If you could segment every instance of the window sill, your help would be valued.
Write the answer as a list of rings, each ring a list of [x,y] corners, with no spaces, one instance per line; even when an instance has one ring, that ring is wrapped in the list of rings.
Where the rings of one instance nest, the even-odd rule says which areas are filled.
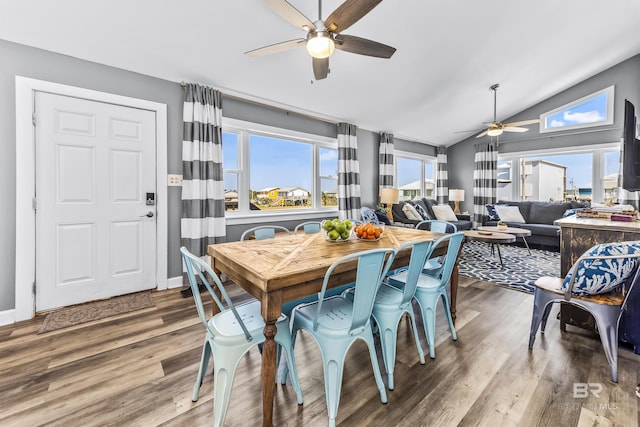
[[[261,222],[291,221],[296,220],[308,220],[332,217],[338,217],[338,209],[327,209],[325,210],[311,210],[288,212],[279,212],[267,213],[263,212],[254,214],[243,213],[228,215],[225,217],[227,225],[232,225],[253,224]]]

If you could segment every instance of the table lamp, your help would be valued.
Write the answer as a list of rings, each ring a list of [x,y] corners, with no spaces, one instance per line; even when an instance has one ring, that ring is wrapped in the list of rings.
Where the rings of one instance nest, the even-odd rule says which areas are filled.
[[[449,200],[454,202],[454,214],[460,214],[459,203],[460,201],[464,201],[464,190],[462,189],[451,189],[449,190],[449,194],[448,196]]]
[[[380,199],[380,203],[385,205],[388,209],[387,215],[391,223],[393,223],[392,209],[389,205],[397,204],[399,201],[399,190],[395,188],[381,188],[379,194]]]

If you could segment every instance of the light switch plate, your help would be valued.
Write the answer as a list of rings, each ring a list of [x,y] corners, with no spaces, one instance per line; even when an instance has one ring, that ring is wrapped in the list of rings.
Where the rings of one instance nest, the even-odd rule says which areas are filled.
[[[181,186],[182,184],[182,175],[170,174],[168,176],[168,186]]]

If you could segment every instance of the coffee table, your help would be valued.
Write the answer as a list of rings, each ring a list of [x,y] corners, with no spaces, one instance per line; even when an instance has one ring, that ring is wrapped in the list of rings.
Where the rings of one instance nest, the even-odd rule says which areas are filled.
[[[503,262],[500,251],[500,244],[511,243],[515,242],[516,238],[513,234],[510,234],[498,232],[494,232],[478,230],[464,230],[465,240],[472,241],[477,241],[489,243],[491,244],[492,254],[494,246],[496,248],[499,258],[502,267],[504,267]]]
[[[481,226],[477,228],[480,231],[496,232],[501,233],[511,234],[516,237],[521,237],[528,251],[529,255],[531,255],[530,249],[527,242],[525,238],[531,236],[531,231],[527,229],[517,227],[513,227],[501,228],[497,226]]]

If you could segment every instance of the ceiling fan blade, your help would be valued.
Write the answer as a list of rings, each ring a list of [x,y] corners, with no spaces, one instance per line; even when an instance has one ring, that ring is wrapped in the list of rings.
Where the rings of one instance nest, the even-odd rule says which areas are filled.
[[[469,130],[457,131],[453,132],[454,134],[463,133],[468,133],[472,132],[474,133],[479,131],[483,129],[472,129],[474,130]]]
[[[339,34],[334,37],[335,43],[335,47],[340,50],[352,53],[383,58],[390,58],[395,53],[396,49],[390,46],[378,42],[354,36]]]
[[[319,59],[317,58],[312,58],[312,61],[314,76],[316,80],[320,80],[326,78],[328,74],[329,70],[329,57]]]
[[[528,128],[521,127],[517,127],[505,125],[502,130],[508,132],[525,132],[529,130]]]
[[[315,24],[293,6],[285,0],[264,0],[274,11],[284,19],[296,27],[305,29],[308,32],[316,29]]]
[[[486,135],[487,134],[489,130],[487,130],[489,129],[485,130],[476,136],[476,138],[479,138]]]
[[[249,51],[244,53],[249,56],[254,57],[272,54],[281,52],[293,49],[299,46],[303,46],[306,40],[301,38],[302,39],[296,39],[274,44],[266,46]]]
[[[343,31],[355,23],[369,12],[383,0],[345,0],[334,12],[330,14],[324,22],[327,30],[336,33]]]
[[[507,123],[503,124],[506,126],[523,126],[538,123],[541,121],[538,119],[530,119],[532,120],[527,120],[515,122]]]

